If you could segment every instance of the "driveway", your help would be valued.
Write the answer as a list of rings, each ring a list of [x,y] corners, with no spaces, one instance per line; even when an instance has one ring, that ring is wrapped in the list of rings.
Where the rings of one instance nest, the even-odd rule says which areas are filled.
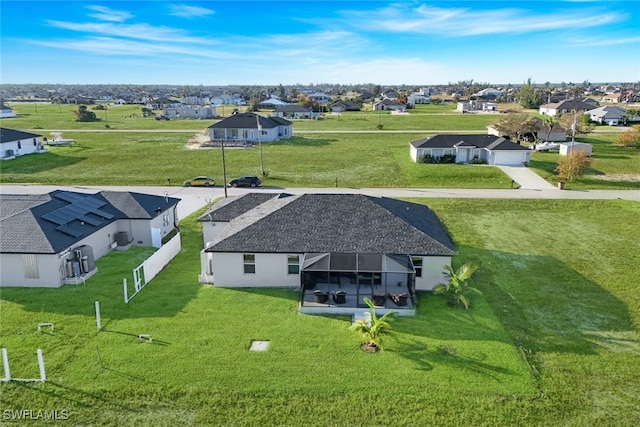
[[[542,190],[557,189],[554,186],[525,166],[496,166],[501,170],[516,183],[519,184],[519,189]]]

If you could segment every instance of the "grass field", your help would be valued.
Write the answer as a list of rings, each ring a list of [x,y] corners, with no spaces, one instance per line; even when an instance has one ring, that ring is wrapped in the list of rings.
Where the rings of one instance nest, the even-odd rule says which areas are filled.
[[[367,111],[325,116],[322,120],[295,120],[293,139],[263,145],[264,168],[270,174],[264,181],[265,186],[296,187],[319,187],[336,186],[362,187],[508,188],[512,181],[495,168],[474,166],[414,164],[409,157],[408,142],[436,131],[455,131],[484,132],[485,126],[499,119],[496,115],[456,114],[451,105],[422,105],[405,116]],[[19,129],[48,130],[72,129],[64,135],[77,140],[74,147],[48,147],[49,153],[22,157],[0,164],[0,177],[3,183],[26,183],[92,185],[113,184],[166,185],[168,177],[175,186],[196,175],[209,175],[222,183],[222,164],[220,150],[189,150],[185,146],[188,139],[214,122],[206,120],[183,120],[159,121],[141,116],[140,106],[109,106],[107,111],[96,111],[99,117],[106,119],[108,114],[110,129],[105,128],[106,120],[98,123],[78,123],[73,121],[72,111],[76,106],[20,103],[13,105],[20,117],[3,120],[3,126]],[[579,140],[594,144],[593,165],[584,176],[566,187],[573,189],[640,189],[640,150],[613,146],[617,133],[613,127],[599,127],[595,133]],[[261,173],[259,149],[227,150],[228,177]],[[558,180],[554,170],[560,157],[557,153],[533,153],[531,167],[539,174],[554,184]],[[378,121],[385,126],[383,131],[377,131]]]
[[[510,187],[510,180],[496,168],[468,165],[430,165],[413,163],[409,156],[408,142],[424,134],[400,134],[377,135],[355,134],[323,134],[296,137],[277,143],[263,144],[263,159],[268,178],[263,180],[264,186],[299,187],[324,187],[337,185],[347,187],[438,187],[505,188]],[[165,185],[170,177],[173,185],[181,185],[183,181],[198,175],[210,175],[221,184],[223,178],[221,151],[217,149],[190,150],[184,146],[190,135],[181,133],[80,133],[66,132],[65,136],[77,140],[72,147],[50,147],[48,153],[21,157],[2,163],[0,176],[3,183],[33,183],[67,185]],[[227,177],[248,174],[260,175],[260,154],[258,148],[225,150]]]
[[[483,294],[474,298],[471,311],[447,308],[442,298],[421,294],[417,317],[396,319],[384,352],[372,355],[359,351],[357,336],[349,330],[349,318],[296,314],[297,292],[288,290],[222,289],[197,284],[201,234],[194,215],[181,222],[183,249],[173,262],[127,306],[122,301],[121,280],[151,252],[148,248],[113,253],[97,261],[99,273],[82,285],[51,289],[2,289],[0,345],[8,349],[14,377],[36,377],[35,348],[43,349],[49,380],[45,383],[2,383],[0,405],[3,409],[68,410],[71,423],[83,425],[276,425],[353,426],[368,425],[420,426],[424,425],[631,426],[640,418],[640,342],[637,331],[640,320],[640,302],[637,291],[640,264],[629,261],[640,250],[639,205],[622,201],[440,200],[426,201],[444,221],[460,252],[453,264],[471,260],[481,265],[476,281]],[[262,354],[247,351],[252,339],[270,340],[270,350]],[[104,329],[97,333],[92,304],[100,300]],[[36,333],[38,322],[54,322],[55,332]],[[138,344],[139,333],[152,333],[154,344]]]

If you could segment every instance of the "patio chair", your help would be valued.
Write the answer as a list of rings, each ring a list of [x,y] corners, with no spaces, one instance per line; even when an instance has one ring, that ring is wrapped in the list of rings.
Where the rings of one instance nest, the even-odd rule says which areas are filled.
[[[373,297],[373,302],[375,306],[384,306],[386,298],[387,297],[383,294],[374,294]]]
[[[398,306],[406,306],[408,302],[408,294],[404,293],[399,293],[397,294],[390,294],[389,296],[392,301]]]
[[[317,303],[327,303],[329,296],[328,292],[324,292],[319,290],[315,290],[314,293],[314,301]]]
[[[342,304],[346,303],[346,291],[342,290],[338,290],[333,293],[333,301],[337,304]]]

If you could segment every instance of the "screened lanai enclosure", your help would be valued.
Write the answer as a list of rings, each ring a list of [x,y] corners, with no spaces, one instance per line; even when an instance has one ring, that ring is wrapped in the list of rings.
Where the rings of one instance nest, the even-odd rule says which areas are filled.
[[[304,255],[301,272],[301,291],[300,312],[311,314],[352,314],[368,307],[363,299],[368,298],[374,303],[377,312],[382,313],[392,310],[399,315],[415,315],[415,269],[410,256],[394,254],[328,253],[309,253]]]

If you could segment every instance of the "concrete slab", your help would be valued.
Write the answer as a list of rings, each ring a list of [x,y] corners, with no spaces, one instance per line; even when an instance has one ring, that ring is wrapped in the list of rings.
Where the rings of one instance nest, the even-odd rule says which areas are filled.
[[[530,169],[524,166],[497,166],[501,171],[511,178],[514,182],[518,184],[520,189],[545,190],[552,190],[557,188],[555,187]]]

